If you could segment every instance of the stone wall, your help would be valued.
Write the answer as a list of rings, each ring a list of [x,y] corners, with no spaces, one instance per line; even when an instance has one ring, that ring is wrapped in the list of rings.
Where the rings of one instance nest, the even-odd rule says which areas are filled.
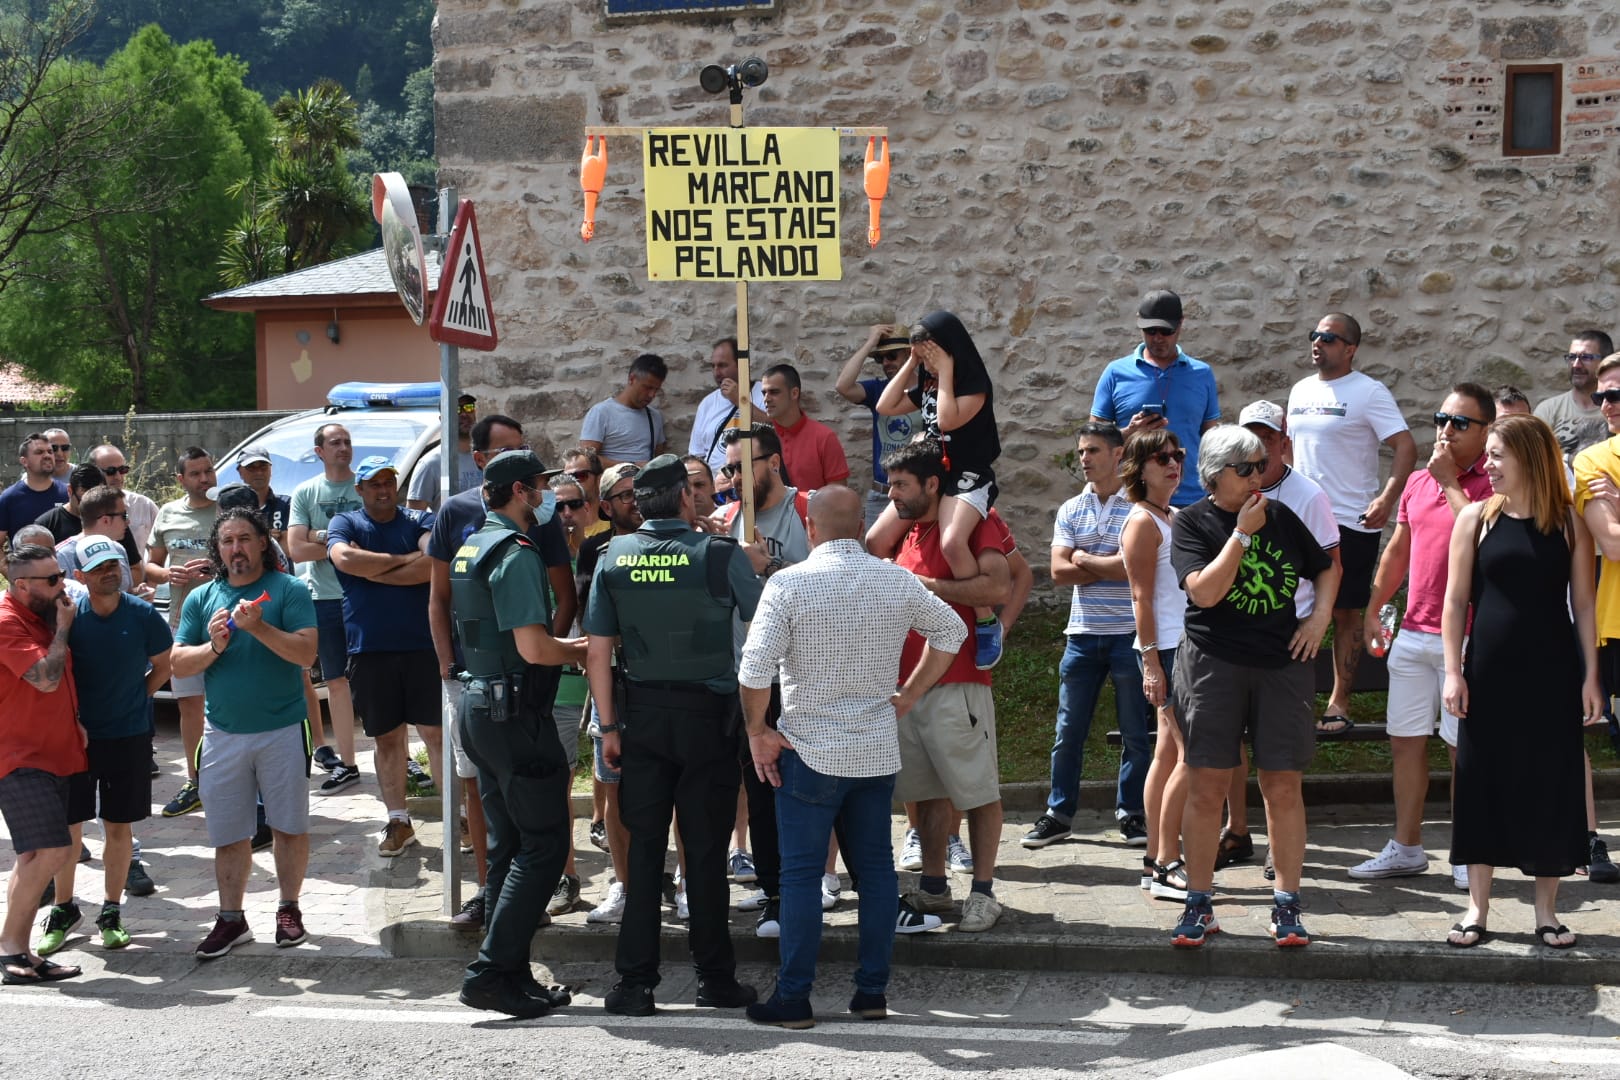
[[[973,332],[997,382],[1002,507],[1041,567],[1054,507],[1078,485],[1057,463],[1106,363],[1135,345],[1135,302],[1148,288],[1174,287],[1188,304],[1183,347],[1216,365],[1226,417],[1261,395],[1280,399],[1309,368],[1305,335],[1325,310],[1350,310],[1366,327],[1357,365],[1390,385],[1424,444],[1433,437],[1425,419],[1457,377],[1516,383],[1537,400],[1567,386],[1561,355],[1575,329],[1616,326],[1620,255],[1615,246],[1620,23],[1613,4],[1557,0],[782,0],[773,18],[606,23],[595,0],[441,0],[435,34],[440,178],[476,201],[502,338],[498,352],[464,355],[466,384],[535,426],[535,443],[549,450],[572,442],[585,409],[619,385],[630,356],[653,349],[672,362],[662,404],[681,433],[710,382],[704,367],[710,341],[730,332],[736,313],[731,285],[647,282],[638,141],[615,137],[595,241],[581,243],[578,174],[584,124],[726,124],[725,103],[698,88],[699,68],[757,53],[770,63],[770,81],[747,97],[749,125],[888,125],[895,163],[879,247],[867,249],[860,142],[844,141],[843,281],[750,287],[755,365],[790,360],[804,372],[806,408],[842,431],[859,482],[866,479],[867,421],[832,392],[834,373],[871,323],[950,307]],[[1564,154],[1506,159],[1501,152],[1501,93],[1508,62],[1563,63]]]

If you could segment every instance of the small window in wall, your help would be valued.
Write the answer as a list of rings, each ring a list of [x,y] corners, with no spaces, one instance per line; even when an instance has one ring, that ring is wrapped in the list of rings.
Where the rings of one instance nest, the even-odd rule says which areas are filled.
[[[1563,73],[1561,64],[1509,66],[1506,71],[1503,153],[1508,156],[1559,154],[1561,149]]]

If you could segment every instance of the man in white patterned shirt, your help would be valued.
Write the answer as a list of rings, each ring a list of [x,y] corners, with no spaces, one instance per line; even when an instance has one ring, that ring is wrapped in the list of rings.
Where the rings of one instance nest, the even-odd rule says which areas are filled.
[[[853,490],[837,485],[819,490],[808,503],[808,531],[813,550],[808,559],[773,576],[767,584],[743,650],[739,682],[753,762],[760,778],[774,786],[781,848],[780,967],[777,990],[768,1001],[748,1006],[750,1019],[787,1028],[808,1028],[815,1023],[809,1000],[821,934],[820,878],[835,818],[841,819],[845,860],[860,883],[859,959],[850,1011],[866,1019],[883,1019],[898,900],[891,842],[890,807],[900,760],[896,721],[946,672],[968,633],[961,617],[906,570],[868,555],[861,541],[863,502]],[[927,640],[927,649],[903,687],[896,693],[902,648],[913,629]],[[769,728],[764,717],[779,672],[783,702],[778,728]],[[858,607],[868,613],[852,624],[847,613]],[[873,596],[885,597],[885,604],[869,605]]]

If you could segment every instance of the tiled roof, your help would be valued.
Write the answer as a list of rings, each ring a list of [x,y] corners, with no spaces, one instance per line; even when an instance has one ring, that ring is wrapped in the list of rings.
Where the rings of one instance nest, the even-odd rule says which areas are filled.
[[[10,363],[0,363],[0,406],[6,406],[63,404],[69,399],[71,392],[68,388],[37,382],[25,375],[18,365]]]
[[[245,306],[241,302],[254,300],[281,301],[306,299],[327,301],[338,297],[393,296],[395,291],[387,266],[385,251],[379,247],[362,253],[217,293],[205,298],[205,304],[223,300],[233,309]],[[440,271],[439,254],[428,250],[425,259],[430,295],[437,282]]]

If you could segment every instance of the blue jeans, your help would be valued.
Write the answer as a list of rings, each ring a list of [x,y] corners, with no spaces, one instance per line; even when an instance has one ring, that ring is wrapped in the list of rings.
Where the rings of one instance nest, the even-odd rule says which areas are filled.
[[[1143,694],[1141,673],[1131,634],[1106,635],[1070,634],[1060,666],[1059,700],[1051,762],[1051,788],[1047,813],[1067,825],[1071,822],[1077,809],[1084,748],[1104,678],[1110,676],[1114,684],[1118,727],[1124,744],[1118,780],[1116,810],[1117,816],[1143,815],[1143,787],[1152,756],[1149,734],[1149,707]]]
[[[780,967],[776,996],[787,1003],[809,1000],[822,932],[821,881],[835,819],[840,820],[844,861],[859,885],[858,965],[853,980],[859,992],[886,993],[898,907],[898,885],[891,842],[891,804],[895,775],[860,778],[842,778],[821,774],[805,764],[796,752],[785,748],[777,762],[783,785],[775,790],[781,870],[780,875]]]

